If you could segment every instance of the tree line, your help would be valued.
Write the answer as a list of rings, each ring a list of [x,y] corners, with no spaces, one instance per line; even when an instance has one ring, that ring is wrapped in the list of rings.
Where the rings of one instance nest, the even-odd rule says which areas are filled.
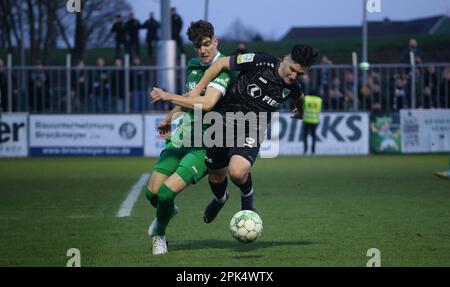
[[[127,0],[81,0],[81,11],[77,13],[71,13],[66,10],[67,1],[55,0],[0,0],[0,49],[4,49],[15,55],[19,50],[21,41],[29,51],[29,58],[32,64],[38,62],[47,63],[52,49],[63,46],[76,59],[83,59],[87,47],[101,47],[111,44],[112,38],[110,30],[117,14],[127,14],[133,10]]]

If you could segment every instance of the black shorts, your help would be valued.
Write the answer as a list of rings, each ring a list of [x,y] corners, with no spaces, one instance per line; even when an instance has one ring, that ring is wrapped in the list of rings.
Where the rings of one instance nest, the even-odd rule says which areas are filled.
[[[245,146],[243,147],[215,147],[207,148],[205,163],[208,169],[221,169],[228,166],[231,158],[234,155],[238,155],[243,157],[249,161],[251,165],[253,165],[258,155],[260,149],[259,144],[258,146],[252,147]]]

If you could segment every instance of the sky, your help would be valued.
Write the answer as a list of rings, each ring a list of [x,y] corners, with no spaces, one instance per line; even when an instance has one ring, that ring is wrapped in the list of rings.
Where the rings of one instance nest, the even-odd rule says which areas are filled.
[[[209,0],[208,20],[214,24],[216,35],[221,36],[226,32],[234,21],[239,18],[244,25],[252,28],[262,34],[265,39],[278,40],[286,34],[291,27],[361,25],[364,0]],[[450,16],[450,0],[381,0],[381,13],[368,13],[368,21],[382,20],[387,17],[392,20],[407,20],[445,14]],[[190,22],[204,18],[205,0],[169,0],[172,7],[176,7],[178,12],[183,19],[184,25],[183,29],[186,30]],[[160,19],[160,0],[129,0],[133,8],[136,18],[143,21],[147,18],[150,11],[154,11],[157,19]]]

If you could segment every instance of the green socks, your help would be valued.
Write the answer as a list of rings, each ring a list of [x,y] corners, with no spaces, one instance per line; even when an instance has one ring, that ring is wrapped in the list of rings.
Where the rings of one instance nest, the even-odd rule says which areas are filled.
[[[147,199],[148,199],[150,203],[153,207],[157,208],[158,201],[158,197],[157,194],[152,193],[149,189],[147,186],[145,195]]]
[[[156,231],[156,235],[162,236],[165,235],[165,231],[168,224],[174,212],[175,205],[174,200],[177,194],[169,188],[164,184],[163,184],[158,191],[157,219],[158,225]]]

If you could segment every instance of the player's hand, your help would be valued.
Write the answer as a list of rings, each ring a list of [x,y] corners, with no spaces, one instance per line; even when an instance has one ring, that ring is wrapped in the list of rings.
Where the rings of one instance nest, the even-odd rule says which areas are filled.
[[[155,87],[152,89],[151,96],[151,102],[153,103],[161,100],[164,101],[169,101],[170,99],[170,95],[166,92],[165,92],[161,89]]]
[[[165,119],[160,122],[158,127],[157,129],[160,135],[163,139],[167,139],[171,134],[171,123],[170,119]]]
[[[293,116],[292,114],[291,118],[296,119],[303,119],[304,115],[304,107],[305,99],[304,94],[297,99],[294,100],[295,108],[296,109],[292,110]]]
[[[200,91],[196,88],[193,89],[186,94],[187,97],[196,97],[201,96],[201,91]]]
[[[292,109],[292,113],[291,118],[294,119],[303,119],[304,114],[303,111],[304,110],[298,111],[298,110],[296,107],[293,111]]]

